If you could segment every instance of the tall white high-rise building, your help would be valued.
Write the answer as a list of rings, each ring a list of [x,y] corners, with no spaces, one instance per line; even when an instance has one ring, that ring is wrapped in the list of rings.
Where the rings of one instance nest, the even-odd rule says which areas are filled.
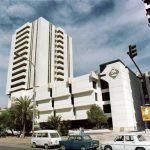
[[[85,127],[87,122],[87,111],[90,110],[91,106],[95,104],[101,108],[107,116],[109,126],[118,131],[131,131],[143,128],[143,124],[141,120],[140,108],[141,104],[142,96],[140,80],[137,77],[124,63],[119,60],[108,62],[100,65],[100,73],[96,73],[92,71],[88,74],[73,78],[73,69],[72,46],[72,39],[60,27],[56,27],[43,18],[39,18],[32,23],[27,23],[18,29],[13,36],[12,42],[8,74],[6,93],[11,97],[8,104],[9,108],[14,101],[14,98],[18,98],[21,96],[27,96],[32,97],[34,92],[35,96],[36,108],[39,113],[39,117],[36,121],[41,124],[47,122],[49,116],[61,116],[61,120],[70,120],[72,128]],[[146,75],[146,83],[149,88],[149,71]]]
[[[72,48],[72,38],[68,36],[62,28],[57,27],[50,23],[46,20],[41,17],[40,18],[31,23],[27,23],[22,26],[18,29],[17,29],[12,38],[11,50],[9,66],[7,83],[6,94],[10,95],[15,92],[20,91],[27,90],[33,88],[34,82],[36,87],[40,87],[44,85],[49,85],[49,83],[53,83],[56,81],[65,81],[73,77]]]

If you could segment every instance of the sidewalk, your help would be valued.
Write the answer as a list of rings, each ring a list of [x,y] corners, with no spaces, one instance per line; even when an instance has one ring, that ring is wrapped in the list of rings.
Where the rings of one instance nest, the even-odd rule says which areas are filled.
[[[0,138],[0,145],[17,145],[30,146],[30,141],[31,137],[19,138],[11,136],[6,136],[8,137],[4,137]]]

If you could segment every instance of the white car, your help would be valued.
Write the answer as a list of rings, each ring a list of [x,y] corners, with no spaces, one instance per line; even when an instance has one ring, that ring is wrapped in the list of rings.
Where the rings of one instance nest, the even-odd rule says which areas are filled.
[[[54,146],[59,146],[59,141],[61,141],[61,138],[59,134],[56,130],[37,130],[39,131],[35,131],[33,135],[32,134],[31,143],[32,147],[34,148],[38,146],[42,146],[46,148],[44,149],[49,149],[47,148]]]
[[[150,150],[150,142],[145,140],[145,138],[140,134],[136,134],[132,133],[134,134],[125,134],[119,135],[112,141],[102,143],[102,149],[105,150]]]

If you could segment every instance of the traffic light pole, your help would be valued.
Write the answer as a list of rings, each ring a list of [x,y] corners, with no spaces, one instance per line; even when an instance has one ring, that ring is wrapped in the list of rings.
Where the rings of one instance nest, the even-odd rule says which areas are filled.
[[[134,60],[134,59],[129,56],[138,70],[143,80],[144,75],[143,77],[143,75],[140,69]]]
[[[146,90],[146,95],[148,92],[147,91],[145,77],[142,73],[140,69],[136,63],[133,58],[134,57],[138,54],[137,53],[136,51],[138,51],[134,48],[136,48],[136,44],[135,46],[129,45],[129,52],[127,52],[127,53],[131,59],[138,70],[140,74],[143,81],[143,86],[144,86]],[[145,99],[145,93],[144,95],[144,101],[142,98],[142,105],[144,106],[146,102]],[[145,125],[145,133],[148,128],[146,120],[144,123]]]

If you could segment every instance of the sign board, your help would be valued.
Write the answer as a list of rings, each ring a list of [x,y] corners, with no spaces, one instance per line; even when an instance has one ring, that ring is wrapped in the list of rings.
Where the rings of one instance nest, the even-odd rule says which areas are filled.
[[[141,106],[141,110],[143,121],[150,121],[150,106]]]
[[[114,79],[118,76],[119,72],[117,69],[114,68],[113,67],[109,73],[109,76]]]

